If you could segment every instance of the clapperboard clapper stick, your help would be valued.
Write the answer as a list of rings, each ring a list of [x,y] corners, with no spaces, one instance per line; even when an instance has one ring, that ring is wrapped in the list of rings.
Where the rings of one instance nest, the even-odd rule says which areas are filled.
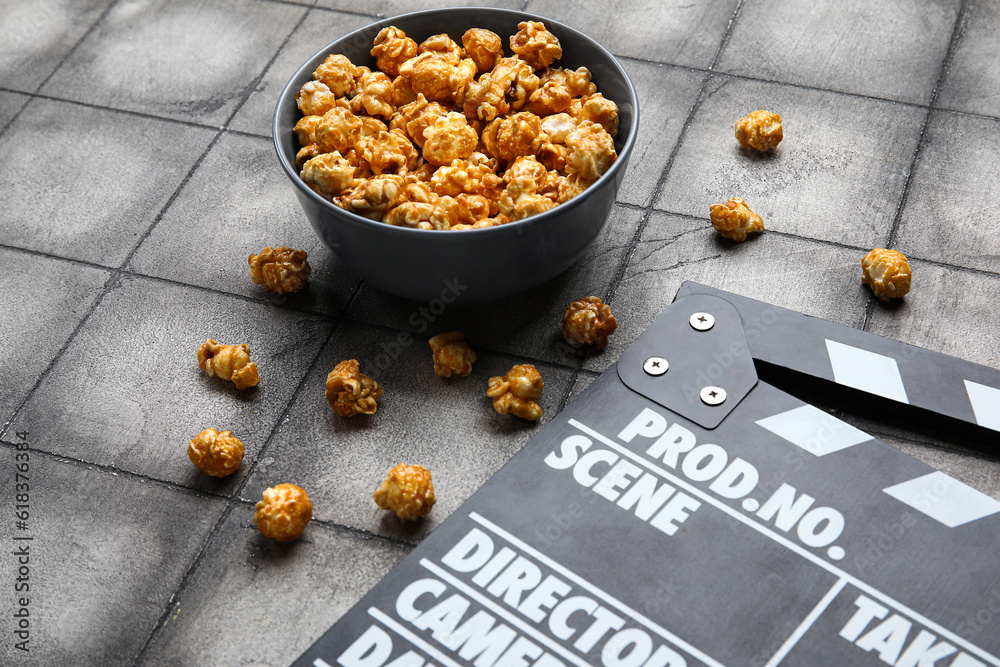
[[[541,666],[672,667],[691,665],[967,667],[1000,663],[1000,502],[883,444],[858,429],[762,380],[780,374],[879,401],[883,410],[927,414],[966,429],[983,444],[997,443],[1000,430],[1000,372],[703,286],[685,282],[672,305],[605,372],[293,664],[303,667]]]

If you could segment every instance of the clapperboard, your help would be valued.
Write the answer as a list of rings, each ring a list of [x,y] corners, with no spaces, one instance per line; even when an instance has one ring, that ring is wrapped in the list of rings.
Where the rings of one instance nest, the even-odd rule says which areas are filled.
[[[764,369],[792,372],[798,382],[863,397],[890,413],[931,416],[941,424],[967,428],[984,442],[996,442],[1000,424],[1000,372],[701,285],[685,283],[671,306],[625,351],[624,355],[295,662],[300,667],[509,667],[579,665],[614,667],[884,665],[907,667],[1000,665],[1000,502],[879,442],[860,430],[758,378]]]

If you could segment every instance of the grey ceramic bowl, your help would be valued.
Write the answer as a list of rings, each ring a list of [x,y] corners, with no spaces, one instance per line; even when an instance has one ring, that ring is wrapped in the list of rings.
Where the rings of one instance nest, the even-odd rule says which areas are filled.
[[[481,8],[457,8],[423,11],[385,19],[347,35],[321,49],[294,74],[282,92],[276,106],[272,130],[278,157],[314,230],[338,260],[369,283],[389,293],[420,301],[435,300],[470,302],[492,300],[525,291],[561,273],[577,260],[601,230],[616,198],[638,131],[638,104],[636,92],[624,69],[609,52],[584,34],[552,20],[517,11]],[[446,32],[460,44],[462,34],[471,27],[491,29],[504,39],[506,53],[510,55],[508,37],[516,33],[519,21],[540,20],[559,38],[564,56],[555,65],[570,68],[587,66],[599,91],[619,106],[619,129],[615,142],[618,158],[611,168],[582,194],[546,213],[492,228],[460,231],[421,230],[392,226],[350,213],[321,198],[302,181],[294,160],[299,147],[292,128],[301,116],[294,99],[295,94],[312,76],[312,72],[332,53],[343,54],[356,64],[375,68],[374,59],[369,53],[376,35],[384,26],[395,25],[419,43],[431,35]]]

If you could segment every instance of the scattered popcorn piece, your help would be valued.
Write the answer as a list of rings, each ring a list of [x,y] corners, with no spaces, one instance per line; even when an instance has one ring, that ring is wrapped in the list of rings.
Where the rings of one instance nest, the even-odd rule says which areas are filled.
[[[779,114],[763,110],[758,110],[750,113],[735,124],[735,136],[743,149],[755,149],[759,151],[766,151],[775,147],[779,144],[783,137],[781,118]]]
[[[387,477],[373,494],[373,498],[379,508],[393,511],[401,520],[414,521],[427,515],[431,510],[436,501],[430,472],[424,466],[400,463],[388,472]]]
[[[510,46],[517,56],[537,70],[546,67],[562,56],[562,50],[558,39],[540,22],[526,21],[518,24],[519,32],[510,38]]]
[[[285,483],[264,490],[262,500],[257,502],[255,509],[254,520],[261,534],[278,542],[291,542],[296,540],[306,528],[312,517],[313,506],[307,493],[297,485]]]
[[[375,56],[378,69],[393,77],[399,76],[399,66],[404,62],[417,55],[417,43],[406,36],[405,32],[393,26],[389,26],[381,30],[376,37],[370,55]]]
[[[245,343],[237,345],[221,345],[211,338],[199,347],[197,353],[199,367],[207,372],[210,377],[219,377],[225,380],[232,380],[238,389],[244,389],[258,385],[260,381],[256,364],[249,360],[249,345]]]
[[[230,475],[240,467],[245,451],[243,443],[228,431],[220,432],[213,428],[209,428],[202,431],[190,441],[187,452],[191,461],[197,469],[209,475],[217,477],[224,477]]]
[[[748,208],[744,200],[737,198],[731,198],[724,204],[717,204],[710,207],[711,222],[720,235],[738,242],[746,240],[747,233],[764,231],[764,226],[762,218]]]
[[[251,254],[248,259],[252,279],[255,284],[262,284],[266,286],[267,292],[281,294],[301,291],[306,286],[308,278],[311,272],[311,268],[307,260],[307,252],[300,250],[296,250],[286,246],[281,246],[277,248],[266,247],[258,254]]]
[[[377,409],[377,399],[382,396],[383,391],[379,383],[359,371],[359,361],[352,359],[340,362],[328,375],[326,382],[326,397],[330,405],[339,416],[350,417],[360,413],[367,414],[374,414]]]
[[[609,305],[604,303],[600,297],[590,296],[574,301],[565,308],[562,323],[563,337],[569,344],[591,344],[597,350],[604,349],[607,345],[609,336],[614,333],[617,328],[617,322]]]
[[[513,414],[528,420],[538,420],[541,416],[542,410],[537,401],[543,389],[544,384],[541,375],[533,365],[527,364],[513,366],[504,377],[498,376],[490,378],[487,396],[494,399],[493,406],[498,414]]]
[[[452,331],[434,336],[428,341],[433,352],[434,370],[438,377],[467,376],[471,373],[472,365],[476,360],[476,354],[464,340],[463,334],[459,331]]]
[[[906,257],[898,251],[889,249],[875,248],[865,255],[862,261],[863,275],[863,283],[869,285],[876,296],[883,301],[889,301],[889,299],[902,297],[910,291],[912,274]]]

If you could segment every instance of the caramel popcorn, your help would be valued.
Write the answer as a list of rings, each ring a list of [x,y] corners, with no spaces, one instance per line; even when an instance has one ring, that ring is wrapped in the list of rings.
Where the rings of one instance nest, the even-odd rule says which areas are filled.
[[[475,151],[479,138],[474,129],[470,127],[464,114],[449,111],[445,116],[438,117],[433,124],[424,129],[423,134],[425,141],[423,148],[424,158],[430,163],[436,165],[448,165],[457,160],[470,157]]]
[[[403,31],[391,26],[382,29],[375,38],[374,45],[369,55],[375,56],[378,69],[394,78],[399,75],[399,66],[404,62],[417,55],[417,45],[415,41],[407,37]]]
[[[600,297],[594,296],[588,296],[573,302],[565,308],[562,323],[563,336],[567,343],[574,344],[589,344],[599,351],[607,346],[609,336],[614,333],[617,328],[617,322],[611,311],[610,306],[604,303]]]
[[[311,272],[311,268],[307,260],[307,252],[300,250],[296,250],[286,246],[275,248],[269,247],[264,248],[259,254],[251,254],[248,259],[251,272],[251,277],[254,283],[265,285],[268,293],[282,294],[301,291],[306,285]]]
[[[724,204],[717,204],[710,207],[711,222],[720,235],[738,242],[746,240],[747,233],[764,231],[763,219],[748,208],[744,200],[737,198],[731,198]]]
[[[354,181],[355,167],[338,152],[322,154],[305,162],[300,175],[304,182],[319,194],[329,198],[340,195],[343,191],[350,187]]]
[[[255,508],[254,520],[261,534],[278,542],[291,542],[296,540],[304,531],[311,519],[313,508],[308,494],[299,486],[285,483],[264,490],[262,500],[257,502]]]
[[[471,28],[462,35],[461,44],[445,33],[430,36],[420,43],[393,25],[380,30],[370,49],[377,69],[356,65],[341,54],[330,54],[295,97],[303,116],[294,127],[301,148],[295,157],[303,181],[318,194],[347,211],[387,224],[433,230],[480,229],[540,214],[578,195],[598,179],[617,158],[613,139],[618,123],[618,106],[598,93],[587,68],[567,69],[552,66],[563,53],[558,40],[541,22],[525,21],[509,39],[514,57],[504,57],[503,38],[487,29]],[[532,164],[515,166],[521,158],[532,158]]]
[[[562,56],[561,46],[557,38],[545,28],[544,24],[540,22],[525,21],[518,24],[519,32],[510,38],[510,47],[519,57],[537,70],[546,67]]]
[[[488,30],[474,28],[466,31],[461,39],[468,57],[474,61],[480,73],[487,72],[493,69],[497,61],[503,54],[503,42],[499,35]]]
[[[225,380],[231,380],[239,390],[255,386],[260,382],[256,364],[249,360],[249,344],[229,345],[221,345],[211,338],[198,347],[197,354],[199,367],[207,372],[210,377],[218,377]]]
[[[434,336],[428,341],[433,352],[434,370],[438,377],[467,376],[471,373],[472,365],[476,360],[476,354],[464,340],[463,334],[458,331],[452,331]]]
[[[296,101],[300,110],[305,115],[322,115],[331,109],[336,105],[336,96],[325,83],[315,81],[308,81],[295,96]]]
[[[487,396],[494,399],[493,406],[498,414],[512,414],[533,421],[541,417],[542,410],[537,401],[543,389],[544,384],[540,374],[532,364],[516,365],[503,377],[497,376],[490,378]]]
[[[414,521],[427,515],[431,510],[436,501],[430,472],[423,466],[400,463],[389,471],[386,479],[373,494],[373,498],[379,508],[395,512],[398,518],[408,521]]]
[[[217,477],[224,477],[230,475],[240,467],[245,451],[243,443],[228,431],[220,432],[213,428],[209,428],[202,431],[190,441],[187,452],[191,461],[197,469],[209,475]]]
[[[345,56],[338,54],[332,54],[321,64],[313,74],[314,79],[324,84],[337,97],[344,96],[353,90],[355,78],[359,75],[358,68]]]
[[[337,106],[326,112],[315,124],[315,128],[313,132],[316,142],[322,146],[326,152],[338,151],[344,153],[353,147],[362,135],[363,122],[348,109]]]
[[[775,147],[779,144],[783,137],[781,118],[778,114],[763,110],[758,110],[750,113],[735,124],[735,136],[743,149],[755,149],[759,151],[766,151]]]
[[[577,102],[572,105],[571,113],[578,121],[587,120],[601,125],[610,136],[617,134],[619,109],[614,102],[605,98],[602,94],[598,93],[580,98]]]
[[[569,151],[567,158],[566,170],[570,174],[578,174],[582,179],[594,181],[607,171],[617,158],[612,137],[601,125],[583,119],[567,136],[565,143]]]
[[[326,382],[326,397],[330,405],[339,416],[350,417],[360,413],[367,414],[374,414],[377,409],[377,399],[381,397],[383,390],[379,384],[366,375],[360,372],[358,360],[351,359],[340,362],[328,375]]]
[[[394,174],[383,174],[363,181],[358,185],[347,191],[335,201],[339,206],[364,217],[375,220],[381,220],[385,213],[399,202],[403,192],[403,178]]]
[[[906,257],[898,251],[890,249],[876,248],[865,255],[862,261],[863,275],[863,283],[870,286],[874,294],[882,301],[886,302],[890,299],[902,297],[910,291],[912,274]]]

